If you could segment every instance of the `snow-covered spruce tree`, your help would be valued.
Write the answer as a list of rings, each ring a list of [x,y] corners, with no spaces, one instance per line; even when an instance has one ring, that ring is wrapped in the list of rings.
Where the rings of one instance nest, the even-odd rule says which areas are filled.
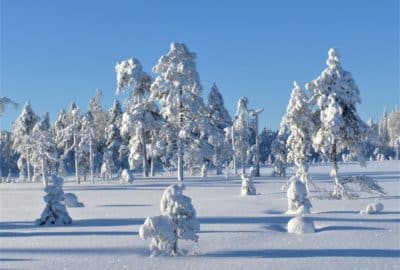
[[[337,160],[337,155],[346,149],[357,155],[359,162],[363,164],[365,159],[366,145],[372,132],[366,123],[361,120],[357,113],[356,104],[361,102],[358,86],[350,73],[342,69],[341,62],[335,49],[330,49],[328,53],[327,67],[318,78],[308,83],[306,87],[312,94],[310,102],[316,106],[316,114],[319,115],[319,120],[313,141],[313,145],[316,150],[329,157],[333,166],[331,172],[335,185],[332,195],[338,198],[342,198],[343,191],[343,187],[340,183],[337,174],[338,169]]]
[[[39,120],[39,118],[32,109],[29,100],[25,105],[20,115],[16,120],[13,125],[12,134],[13,145],[13,149],[20,154],[18,162],[18,167],[20,171],[20,180],[26,180],[26,176],[28,179],[28,181],[31,181],[31,172],[30,165],[32,142],[31,136],[32,130],[34,126]]]
[[[123,115],[121,133],[125,139],[129,140],[129,148],[130,150],[129,161],[131,169],[138,167],[139,163],[142,162],[143,176],[147,177],[149,175],[148,162],[150,155],[147,153],[148,143],[155,144],[157,129],[159,129],[161,120],[159,114],[158,109],[153,100],[149,100],[150,88],[153,79],[145,72],[144,72],[140,63],[135,57],[131,59],[119,62],[115,68],[117,75],[117,86],[116,93],[118,94],[129,91],[129,95],[125,102],[128,111]],[[154,159],[152,159],[152,166],[154,166]]]
[[[180,184],[173,184],[165,190],[161,199],[160,204],[161,216],[149,217],[145,220],[144,224],[139,228],[139,236],[143,239],[151,238],[150,250],[152,256],[162,255],[173,256],[178,255],[178,240],[189,240],[197,242],[198,238],[197,234],[200,229],[200,224],[196,217],[196,212],[192,204],[191,199],[187,196],[183,195],[184,185]]]
[[[68,154],[66,151],[71,143],[68,141],[71,140],[72,142],[72,136],[66,131],[67,123],[67,117],[66,113],[63,108],[58,115],[56,120],[53,126],[54,139],[59,157],[60,157],[60,161],[58,165],[58,174],[61,176],[65,176],[67,173],[68,163]]]
[[[245,170],[248,150],[250,147],[250,129],[249,112],[247,107],[248,103],[248,99],[245,97],[241,97],[238,102],[236,116],[236,118],[233,123],[233,132],[234,150],[237,160],[240,160],[242,170],[241,174],[245,174]]]
[[[256,189],[253,182],[251,178],[251,176],[247,176],[242,174],[241,177],[242,181],[241,190],[241,196],[253,195],[257,195],[256,193]]]
[[[307,97],[297,83],[298,82],[294,82],[294,87],[287,107],[287,111],[282,120],[281,126],[286,127],[289,133],[289,136],[286,143],[287,151],[287,162],[294,162],[297,168],[295,175],[291,178],[291,182],[297,179],[304,183],[308,191],[310,190],[310,186],[313,185],[311,178],[308,172],[308,168],[307,161],[311,151],[312,143],[312,137],[314,129],[314,124],[312,120],[312,112],[307,101]]]
[[[379,137],[382,144],[380,148],[380,152],[387,158],[390,154],[390,145],[389,147],[390,142],[389,129],[388,127],[389,123],[388,115],[385,107],[379,126]]]
[[[213,156],[212,160],[216,168],[216,174],[218,175],[222,174],[222,165],[229,160],[232,154],[232,149],[231,145],[227,142],[224,129],[232,125],[232,119],[224,105],[224,100],[215,83],[214,83],[211,88],[210,92],[208,96],[207,109],[208,107],[210,121],[213,127],[216,128],[214,136],[210,136],[210,143],[213,147]]]
[[[64,203],[64,193],[62,188],[63,180],[60,176],[52,175],[51,180],[52,184],[45,187],[45,192],[48,193],[44,196],[44,200],[46,203],[46,207],[42,213],[40,218],[34,222],[38,225],[49,225],[53,224],[58,225],[62,225],[71,224],[72,220],[67,211],[66,207]]]
[[[400,159],[399,155],[400,149],[400,109],[396,108],[390,115],[388,121],[388,125],[390,141],[390,146],[395,149],[396,157],[394,157],[398,160]]]
[[[285,177],[286,175],[287,161],[286,162],[287,156],[287,152],[286,145],[287,137],[286,128],[282,129],[280,129],[277,136],[273,142],[271,148],[272,154],[274,157],[273,166],[273,170],[272,175],[275,176]]]
[[[0,131],[0,176],[3,177],[7,176],[14,173],[18,172],[17,162],[18,158],[18,154],[13,150],[12,145],[12,139],[11,132],[4,131]]]
[[[112,177],[112,172],[114,168],[114,164],[113,160],[112,153],[111,151],[106,151],[103,155],[103,162],[101,166],[101,170],[100,172],[102,180],[108,182]]]
[[[79,161],[79,147],[80,133],[81,123],[79,108],[76,107],[76,108],[71,111],[72,115],[72,121],[68,127],[67,126],[68,131],[72,134],[73,139],[73,143],[72,147],[74,152],[75,174],[77,183],[80,184],[80,180]]]
[[[31,161],[34,168],[40,168],[40,173],[44,187],[48,185],[47,175],[49,174],[51,169],[55,169],[55,165],[58,161],[56,147],[51,133],[45,119],[37,123],[36,123],[32,131],[32,156]]]
[[[95,160],[95,154],[97,151],[95,143],[95,135],[94,124],[88,116],[83,116],[81,122],[80,135],[80,139],[78,145],[78,163],[81,171],[84,177],[84,181],[86,181],[86,176],[88,172],[90,175],[90,179],[91,183],[94,183],[94,172],[95,168],[94,164]]]
[[[89,101],[89,107],[87,113],[93,124],[94,132],[95,137],[96,149],[100,150],[104,148],[105,142],[105,128],[107,127],[108,119],[108,112],[103,109],[101,105],[103,94],[100,89],[96,89],[96,93],[94,97]],[[99,166],[99,160],[96,165]]]
[[[122,123],[122,116],[123,112],[121,104],[119,101],[120,100],[114,100],[112,107],[109,111],[108,122],[108,124],[112,124],[116,125],[117,128],[120,128]]]
[[[176,145],[176,150],[178,173],[178,180],[183,181],[184,151],[184,141],[190,144],[191,138],[187,137],[182,138],[183,135],[189,135],[193,133],[189,132],[181,133],[181,129],[191,130],[191,127],[184,127],[188,125],[196,126],[196,122],[200,116],[204,115],[205,107],[201,96],[202,90],[200,83],[199,75],[196,69],[195,60],[196,56],[195,53],[189,51],[185,44],[181,43],[172,43],[168,54],[162,56],[154,67],[152,72],[159,74],[151,86],[151,99],[160,103],[161,107],[161,113],[168,125],[174,135],[169,137],[173,141],[166,141],[167,144]]]
[[[288,205],[288,209],[286,213],[287,214],[309,214],[310,212],[310,208],[312,207],[311,203],[307,197],[307,191],[306,187],[303,183],[298,180],[295,180],[291,182],[287,191]]]
[[[111,123],[106,127],[105,132],[105,139],[106,137],[105,146],[105,151],[109,151],[113,153],[112,154],[115,166],[118,170],[120,169],[121,165],[118,160],[119,154],[119,150],[123,142],[122,138],[120,134],[120,130],[117,126],[117,125]]]
[[[260,140],[260,161],[265,163],[266,161],[268,164],[272,164],[272,143],[275,139],[276,138],[278,133],[277,131],[273,131],[264,127],[266,128],[263,128],[259,136]]]

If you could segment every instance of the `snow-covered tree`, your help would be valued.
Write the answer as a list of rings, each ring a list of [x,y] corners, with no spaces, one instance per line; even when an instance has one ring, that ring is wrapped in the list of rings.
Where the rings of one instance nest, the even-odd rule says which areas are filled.
[[[205,115],[205,106],[201,97],[202,91],[200,83],[199,75],[196,69],[195,60],[196,56],[195,53],[189,51],[185,44],[181,43],[172,43],[168,54],[161,57],[158,62],[153,68],[153,72],[159,74],[151,86],[151,99],[160,103],[161,107],[161,113],[168,125],[173,136],[168,137],[173,140],[165,142],[170,145],[170,149],[175,148],[177,160],[178,174],[178,180],[183,181],[184,152],[185,143],[189,143],[193,140],[189,136],[194,133],[186,131],[192,130],[191,126],[196,126],[196,122],[199,116]],[[180,131],[185,130],[185,132]]]
[[[178,239],[185,240],[189,240],[197,242],[198,238],[197,234],[200,229],[200,224],[196,217],[196,212],[192,204],[191,199],[187,196],[183,195],[184,185],[180,184],[173,184],[165,190],[161,199],[160,204],[161,216],[149,217],[145,220],[144,224],[139,228],[139,236],[143,239],[151,239],[150,249],[152,256],[162,255],[173,256],[178,255]]]
[[[297,180],[295,180],[291,182],[287,191],[288,205],[288,209],[286,213],[287,214],[308,214],[310,213],[310,209],[312,206],[307,196],[307,190],[305,185],[301,182]]]
[[[310,102],[316,106],[316,114],[319,115],[319,120],[313,141],[314,148],[331,159],[333,166],[331,172],[335,185],[334,184],[333,196],[340,198],[343,188],[340,183],[337,174],[338,169],[337,162],[337,155],[346,149],[355,154],[360,162],[364,163],[366,152],[366,145],[372,133],[368,125],[361,120],[357,113],[356,104],[361,102],[359,89],[351,74],[343,69],[338,55],[336,49],[330,49],[328,53],[327,68],[314,80],[308,83],[306,87],[312,94]]]
[[[50,174],[52,169],[54,170],[56,166],[55,165],[58,161],[57,153],[55,144],[46,119],[44,119],[37,123],[36,123],[32,131],[32,156],[31,161],[34,168],[40,168],[40,174],[42,177],[42,182],[45,188],[48,184],[47,175]]]
[[[122,138],[120,134],[120,130],[116,124],[110,124],[106,127],[105,132],[105,139],[106,137],[105,146],[105,151],[109,151],[112,152],[113,159],[115,164],[116,168],[120,168],[121,166],[118,161],[119,154],[119,150],[123,142]]]
[[[129,161],[131,169],[138,167],[139,163],[142,162],[143,174],[146,178],[149,175],[148,162],[150,156],[147,152],[148,142],[155,143],[156,135],[156,131],[160,126],[160,119],[158,109],[153,100],[149,99],[152,78],[143,70],[139,60],[134,58],[117,63],[115,68],[117,75],[117,94],[130,91],[129,97],[124,101],[127,107],[127,111],[123,116],[121,132],[126,139],[129,139],[129,148],[130,150]],[[154,162],[152,158],[152,167]]]
[[[385,107],[379,126],[379,136],[382,143],[382,149],[381,149],[384,155],[387,155],[388,150],[387,149],[390,143],[389,128],[388,129],[389,123],[388,115]]]
[[[63,180],[60,176],[52,175],[51,179],[52,185],[48,185],[45,189],[46,194],[44,197],[44,201],[46,202],[46,206],[40,217],[36,222],[37,225],[49,225],[53,224],[60,225],[71,224],[72,220],[67,211],[66,207],[64,203],[64,193],[62,188]]]
[[[4,131],[0,131],[0,176],[7,176],[12,174],[13,173],[18,172],[17,162],[19,154],[15,153],[12,146],[13,146],[12,137],[10,132]]]
[[[249,112],[247,107],[248,105],[248,99],[245,97],[241,97],[238,102],[236,116],[236,118],[233,123],[233,130],[234,150],[236,158],[240,161],[242,170],[242,174],[245,174],[245,170],[248,151],[250,147],[250,125]]]
[[[265,163],[266,162],[270,161],[269,164],[272,164],[272,143],[275,139],[277,136],[277,131],[273,131],[264,127],[261,131],[259,135],[260,145],[260,161]]]
[[[117,128],[120,128],[122,123],[122,116],[123,112],[121,104],[118,100],[114,100],[112,107],[109,111],[108,123],[116,125]]]
[[[287,107],[287,111],[281,122],[281,126],[286,127],[289,133],[289,136],[286,143],[287,151],[287,162],[294,162],[297,168],[295,175],[291,180],[297,179],[301,181],[305,184],[308,191],[310,190],[310,186],[312,185],[311,178],[308,172],[308,166],[307,161],[311,151],[314,126],[312,119],[312,112],[307,102],[307,98],[297,82],[294,82],[294,87]]]
[[[207,106],[209,113],[209,119],[211,123],[214,128],[212,136],[209,136],[209,142],[213,147],[213,155],[212,160],[216,168],[216,175],[222,174],[222,164],[228,161],[232,154],[232,148],[225,136],[225,129],[232,125],[232,120],[227,110],[224,105],[224,101],[222,96],[219,91],[215,83],[212,85],[208,98]]]
[[[400,109],[398,108],[392,112],[389,117],[388,122],[388,126],[390,141],[390,146],[394,148],[396,155],[396,157],[397,161],[400,157],[399,158],[400,144]]]
[[[78,163],[80,168],[80,172],[82,172],[84,176],[84,181],[86,181],[86,176],[88,172],[90,175],[90,179],[91,183],[94,183],[94,173],[95,167],[94,163],[95,155],[97,151],[95,144],[96,137],[95,136],[94,124],[89,117],[83,115],[81,122],[81,126],[79,135],[80,137],[78,145]]]
[[[13,145],[13,149],[20,154],[18,162],[18,167],[20,171],[20,179],[25,180],[27,175],[29,181],[31,181],[31,171],[30,167],[31,161],[30,162],[31,156],[32,140],[31,136],[32,130],[34,126],[39,120],[39,118],[31,108],[30,102],[27,102],[22,110],[21,114],[16,120],[13,125],[12,134]]]
[[[256,189],[253,182],[251,178],[251,176],[247,176],[242,174],[241,177],[242,181],[241,188],[241,196],[253,195],[257,195],[256,193]]]
[[[287,137],[286,128],[284,128],[279,131],[277,136],[273,142],[271,148],[272,154],[274,157],[273,166],[273,170],[272,175],[275,176],[285,177],[286,175],[287,161],[287,152],[286,145]]]
[[[101,178],[105,181],[111,180],[112,176],[112,172],[114,167],[113,157],[112,156],[112,152],[110,151],[106,151],[103,156],[103,161],[100,174],[101,174]]]

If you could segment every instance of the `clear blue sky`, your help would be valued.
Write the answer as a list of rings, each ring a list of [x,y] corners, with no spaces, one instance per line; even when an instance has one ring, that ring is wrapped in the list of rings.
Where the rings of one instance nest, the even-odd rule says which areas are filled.
[[[265,107],[260,123],[276,129],[285,110],[292,87],[292,81],[296,80],[302,85],[316,77],[324,67],[329,47],[338,47],[344,68],[352,73],[361,90],[362,103],[358,108],[363,119],[380,118],[384,105],[391,111],[399,101],[399,0],[375,1],[350,1],[346,0],[328,1],[315,0],[311,1],[151,1],[127,1],[71,0],[67,1],[43,0],[1,0],[1,96],[7,96],[23,104],[29,99],[38,115],[49,110],[52,122],[61,108],[65,108],[74,100],[85,112],[90,97],[94,95],[96,87],[104,91],[104,107],[109,109],[115,96],[115,63],[126,58],[137,57],[149,73],[161,55],[167,53],[171,41],[183,42],[198,55],[197,64],[206,98],[212,82],[216,82],[224,96],[226,105],[230,112],[234,113],[237,99],[244,95],[248,97],[252,108]],[[12,121],[19,115],[12,108],[8,108],[0,123],[0,128],[10,130]]]

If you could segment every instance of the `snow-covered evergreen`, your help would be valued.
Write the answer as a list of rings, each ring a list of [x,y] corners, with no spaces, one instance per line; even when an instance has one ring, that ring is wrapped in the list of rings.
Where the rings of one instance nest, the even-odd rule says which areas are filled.
[[[360,213],[361,214],[366,214],[366,215],[379,213],[380,212],[384,209],[384,205],[382,203],[378,202],[376,203],[371,203],[366,206],[365,210],[361,210]]]
[[[253,195],[257,195],[256,193],[256,189],[253,182],[251,178],[251,176],[247,176],[242,174],[241,177],[242,181],[241,188],[241,196]]]
[[[285,177],[286,175],[287,161],[287,150],[286,146],[287,136],[285,129],[281,129],[278,133],[277,137],[275,139],[272,143],[271,150],[274,157],[273,166],[273,170],[272,175],[275,176]]]
[[[184,152],[185,148],[190,151],[195,146],[189,147],[185,147],[191,144],[197,135],[193,129],[199,125],[196,123],[202,119],[206,112],[206,107],[201,96],[202,90],[200,83],[199,75],[196,69],[195,60],[196,56],[195,53],[189,51],[185,44],[181,43],[172,43],[168,54],[162,56],[154,67],[152,71],[158,75],[151,86],[151,100],[158,102],[161,106],[161,114],[167,122],[170,136],[165,138],[165,142],[171,146],[167,148],[173,150],[178,170],[178,180],[183,180]]]
[[[197,242],[198,238],[197,234],[200,229],[200,224],[196,217],[196,212],[189,197],[183,195],[184,185],[180,184],[173,184],[165,190],[161,199],[160,204],[161,216],[149,217],[145,220],[144,224],[139,228],[139,236],[143,239],[151,239],[150,249],[152,256],[163,255],[174,256],[179,254],[177,245],[178,239],[185,240],[189,240]]]
[[[248,99],[245,97],[241,97],[238,102],[236,116],[236,118],[233,123],[233,132],[234,150],[235,156],[237,160],[234,162],[240,161],[242,172],[242,174],[245,174],[246,162],[248,154],[248,151],[250,147],[250,122],[248,106]]]
[[[306,187],[301,181],[297,180],[291,182],[287,191],[288,205],[288,209],[285,214],[308,214],[310,213],[310,209],[312,206],[307,196],[307,191]]]
[[[112,179],[112,174],[114,167],[114,165],[112,153],[111,151],[106,151],[103,156],[103,162],[101,166],[101,169],[100,174],[102,179],[107,182]]]
[[[294,86],[289,103],[287,107],[287,111],[281,122],[281,126],[287,127],[289,134],[286,144],[287,150],[287,162],[294,162],[297,168],[295,175],[292,179],[298,179],[304,183],[309,191],[312,184],[311,179],[308,173],[308,166],[307,162],[310,155],[312,144],[312,138],[314,127],[312,119],[312,113],[307,102],[307,98],[296,81],[294,82]]]
[[[337,155],[346,149],[353,153],[357,156],[359,162],[364,163],[366,156],[366,145],[372,134],[371,130],[366,123],[363,122],[358,115],[356,105],[361,102],[359,89],[351,74],[343,69],[336,49],[330,49],[328,53],[327,68],[314,80],[306,84],[306,87],[312,94],[310,102],[316,106],[316,114],[319,115],[319,120],[313,141],[314,148],[318,151],[329,157],[333,164],[331,172],[334,182],[333,196],[340,198],[343,188],[340,184],[338,177]]]
[[[302,216],[297,216],[291,219],[290,219],[287,225],[287,229],[288,233],[302,234],[307,233],[314,233],[315,231],[315,227],[313,222],[310,218],[306,218]]]
[[[20,173],[20,180],[26,180],[31,181],[31,165],[32,143],[32,139],[31,134],[34,126],[39,120],[39,118],[31,108],[30,102],[27,102],[23,108],[21,113],[14,123],[12,131],[13,149],[20,154],[18,162],[18,166]]]
[[[62,225],[71,224],[72,220],[67,211],[66,207],[64,203],[64,193],[62,187],[63,183],[63,179],[56,175],[52,175],[51,180],[52,184],[45,187],[46,194],[44,197],[44,201],[46,202],[46,206],[39,219],[37,219],[35,223],[38,225],[49,225],[53,224],[58,225]]]

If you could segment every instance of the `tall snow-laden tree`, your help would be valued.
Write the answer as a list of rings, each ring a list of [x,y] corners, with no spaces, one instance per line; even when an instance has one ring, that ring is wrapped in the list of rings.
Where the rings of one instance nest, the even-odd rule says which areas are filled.
[[[287,111],[282,120],[281,125],[282,127],[286,127],[289,133],[289,136],[287,140],[286,145],[288,151],[287,156],[287,162],[293,162],[296,166],[296,175],[290,180],[299,180],[304,183],[308,192],[312,183],[308,171],[307,161],[311,151],[312,145],[312,137],[314,129],[314,124],[312,120],[312,112],[307,101],[307,97],[295,80],[289,103],[288,102]]]
[[[271,150],[274,157],[273,166],[273,170],[272,175],[275,176],[285,177],[286,175],[287,161],[287,153],[286,142],[288,137],[287,134],[286,128],[281,128],[278,133],[277,137],[275,139],[272,143]]]
[[[35,168],[41,168],[40,173],[42,177],[42,182],[45,188],[48,184],[48,174],[55,173],[51,171],[55,169],[55,165],[58,161],[57,155],[56,146],[54,142],[53,137],[49,129],[46,119],[41,120],[43,121],[36,123],[32,131],[32,143],[33,141],[32,150],[32,163]]]
[[[109,111],[108,124],[114,124],[117,128],[121,128],[123,110],[122,109],[121,103],[117,100],[114,100],[112,107]]]
[[[390,115],[388,121],[388,127],[391,147],[393,147],[395,151],[397,160],[399,159],[400,143],[400,109],[396,108]]]
[[[230,157],[232,154],[232,149],[231,145],[227,141],[225,135],[225,128],[232,126],[232,120],[227,110],[224,105],[224,100],[215,83],[214,83],[211,88],[208,98],[207,106],[209,113],[209,120],[214,128],[215,132],[213,136],[210,136],[210,143],[213,147],[213,155],[212,159],[215,166],[217,175],[222,174],[222,164],[230,159]]]
[[[178,180],[183,181],[184,151],[184,141],[189,141],[192,139],[184,136],[192,134],[180,131],[190,129],[189,125],[195,125],[195,121],[199,118],[199,115],[204,115],[203,111],[205,107],[201,97],[202,91],[200,83],[199,75],[196,69],[195,60],[196,56],[195,53],[189,51],[185,44],[181,43],[172,43],[168,54],[162,56],[154,67],[152,72],[159,74],[151,86],[151,99],[160,103],[161,107],[161,114],[171,129],[173,136],[169,137],[173,140],[166,143],[176,145],[176,150],[178,173]]]
[[[119,94],[130,90],[129,95],[125,102],[128,111],[123,116],[121,132],[125,138],[129,137],[129,145],[130,151],[129,162],[131,168],[136,168],[141,159],[143,174],[146,178],[149,174],[148,165],[149,156],[151,158],[152,166],[154,166],[154,159],[147,153],[148,143],[155,144],[156,132],[159,127],[160,119],[157,106],[149,99],[150,89],[152,79],[143,69],[138,59],[132,58],[131,59],[119,62],[115,68],[117,75],[117,88],[116,93]]]
[[[357,155],[359,161],[363,163],[365,159],[366,144],[371,134],[371,131],[367,124],[362,121],[357,113],[356,104],[361,102],[359,89],[351,74],[343,69],[338,55],[336,49],[330,49],[328,53],[327,68],[314,80],[306,84],[306,87],[312,94],[310,102],[316,106],[315,114],[319,115],[319,120],[313,141],[314,148],[329,157],[333,165],[331,172],[335,185],[334,184],[333,196],[340,198],[343,193],[344,188],[340,183],[337,174],[338,169],[337,160],[337,155],[346,149]]]
[[[25,180],[27,175],[29,181],[31,181],[31,176],[30,163],[32,143],[31,133],[34,126],[39,120],[39,118],[31,108],[30,102],[27,102],[24,107],[20,115],[16,120],[13,125],[12,135],[13,145],[13,149],[20,154],[18,162],[18,167],[20,171],[20,179]]]
[[[56,120],[53,126],[54,139],[58,153],[59,158],[60,156],[60,161],[58,165],[58,174],[62,176],[65,176],[67,169],[67,156],[69,154],[64,151],[68,148],[69,143],[67,138],[73,138],[68,134],[66,134],[65,129],[67,125],[67,117],[66,113],[64,109],[62,109],[58,115]]]
[[[80,169],[84,176],[84,180],[86,180],[86,175],[88,171],[90,175],[90,179],[91,183],[94,183],[94,163],[95,153],[97,150],[95,146],[95,139],[96,141],[95,134],[94,125],[90,117],[84,116],[81,121],[80,136],[78,147],[78,157]]]
[[[388,146],[390,142],[390,139],[388,125],[388,115],[385,107],[379,126],[379,136],[384,148]],[[386,152],[386,149],[384,149],[384,152]],[[382,153],[385,154],[387,153]]]
[[[247,107],[248,105],[248,99],[245,97],[241,97],[238,102],[236,116],[236,118],[233,123],[233,139],[234,149],[235,155],[241,164],[242,174],[245,175],[246,162],[247,158],[247,154],[250,147],[250,129],[249,112]]]

